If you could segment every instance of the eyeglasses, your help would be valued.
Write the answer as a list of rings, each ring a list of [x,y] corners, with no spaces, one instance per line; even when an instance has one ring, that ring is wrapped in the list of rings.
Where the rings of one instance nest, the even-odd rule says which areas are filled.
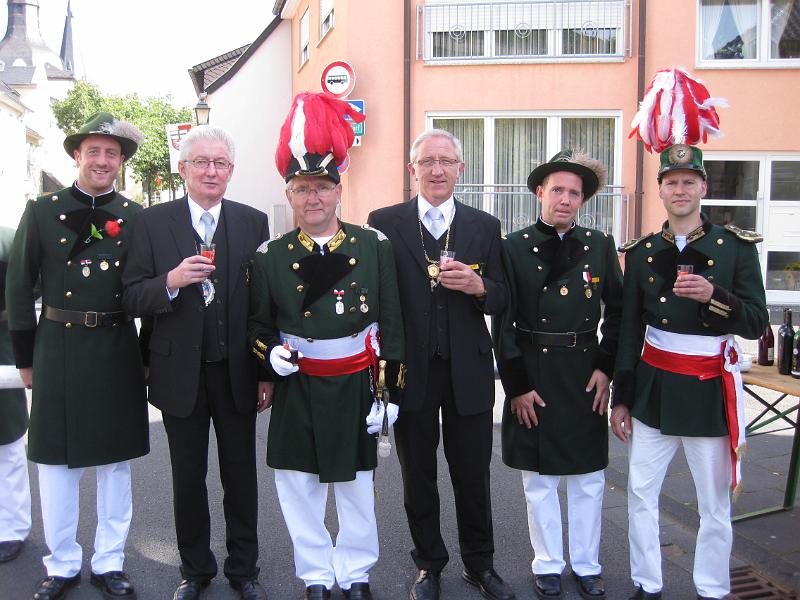
[[[330,196],[336,188],[336,186],[326,186],[312,187],[300,186],[300,187],[288,189],[289,191],[299,198],[308,198],[313,191],[320,198],[326,198]]]
[[[199,170],[206,170],[212,163],[216,170],[224,171],[229,169],[232,165],[232,163],[226,160],[221,159],[210,161],[212,160],[202,159],[187,160],[183,161],[192,165]]]
[[[438,164],[443,168],[450,168],[462,162],[456,159],[435,159],[426,158],[419,160],[415,161],[417,165],[423,168],[431,168],[434,164]]]

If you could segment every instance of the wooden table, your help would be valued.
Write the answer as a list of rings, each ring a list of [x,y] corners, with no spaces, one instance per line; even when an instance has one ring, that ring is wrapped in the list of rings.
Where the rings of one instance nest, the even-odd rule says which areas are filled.
[[[787,375],[780,375],[775,366],[761,366],[754,364],[748,372],[741,373],[745,391],[765,408],[746,427],[746,434],[748,438],[767,433],[759,430],[777,421],[784,421],[786,425],[780,429],[772,429],[771,432],[793,429],[794,434],[783,504],[779,506],[762,509],[734,517],[732,521],[740,521],[763,515],[792,509],[795,502],[800,474],[800,379],[795,379]],[[781,394],[776,401],[771,402],[763,398],[754,391],[754,387],[769,389]],[[788,396],[794,397],[797,401],[787,410],[779,410],[776,406]],[[790,415],[796,413],[793,420]]]

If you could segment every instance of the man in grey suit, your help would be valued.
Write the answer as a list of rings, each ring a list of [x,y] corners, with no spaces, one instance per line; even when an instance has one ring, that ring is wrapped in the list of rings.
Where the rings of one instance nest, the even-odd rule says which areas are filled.
[[[195,600],[217,572],[216,560],[210,549],[210,522],[206,484],[209,424],[213,421],[217,441],[224,499],[227,551],[223,572],[244,600],[264,600],[267,595],[258,581],[257,486],[255,451],[255,422],[257,413],[269,406],[272,384],[258,381],[257,369],[246,344],[250,273],[254,250],[269,237],[267,216],[256,209],[223,198],[234,168],[234,145],[228,133],[218,127],[196,127],[182,142],[179,171],[186,184],[186,197],[145,210],[135,227],[123,279],[125,308],[131,315],[153,317],[153,328],[149,344],[149,402],[162,410],[172,466],[174,511],[182,578],[173,600]],[[201,244],[215,245],[215,258],[199,255]]]

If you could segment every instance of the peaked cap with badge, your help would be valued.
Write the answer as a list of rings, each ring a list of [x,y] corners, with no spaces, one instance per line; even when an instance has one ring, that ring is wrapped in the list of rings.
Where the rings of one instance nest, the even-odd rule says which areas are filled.
[[[590,199],[607,184],[607,170],[601,161],[597,160],[582,152],[571,149],[564,149],[559,152],[548,161],[536,167],[528,176],[527,185],[531,192],[535,194],[538,186],[542,184],[545,178],[552,173],[566,171],[577,175],[582,179],[583,203]]]
[[[136,328],[132,320],[123,312],[121,274],[127,254],[128,225],[141,210],[141,206],[112,190],[94,197],[79,188],[77,182],[66,189],[28,201],[13,242],[7,276],[7,307],[16,367],[33,367],[33,397],[29,433],[29,457],[33,462],[81,467],[113,463],[144,455],[149,451],[148,420],[142,361]],[[134,153],[143,138],[134,125],[116,120],[109,113],[97,113],[79,131],[65,140],[64,146],[68,153],[90,135],[107,135],[119,141],[127,158]],[[41,278],[42,314],[38,320],[35,311],[35,291]]]
[[[248,337],[253,353],[270,372],[269,352],[287,336],[298,338],[302,354],[318,367],[341,352],[347,358],[354,339],[359,341],[363,353],[365,337],[377,345],[376,333],[380,332],[380,356],[388,361],[386,383],[394,393],[403,385],[404,340],[394,261],[390,242],[382,233],[369,227],[340,222],[338,232],[321,246],[299,227],[283,235],[258,250],[254,261],[252,308]],[[355,473],[376,467],[376,439],[366,433],[364,420],[372,405],[369,367],[337,376],[312,374],[311,362],[301,359],[299,372],[277,380],[268,440],[267,463],[273,468],[317,473],[323,482],[353,480]],[[358,122],[364,119],[345,102],[324,94],[299,93],[281,130],[275,166],[288,183],[295,176],[325,177],[339,183],[337,164],[342,162],[353,141],[353,131],[345,115]],[[330,348],[334,355],[319,356],[323,347]],[[311,426],[298,429],[296,423],[307,423]],[[399,396],[392,395],[392,402],[399,402]]]
[[[136,152],[144,137],[137,127],[125,121],[118,120],[110,113],[101,111],[96,113],[75,133],[66,137],[63,143],[64,149],[71,158],[83,140],[91,136],[107,136],[116,140],[121,146],[122,154],[129,160]]]

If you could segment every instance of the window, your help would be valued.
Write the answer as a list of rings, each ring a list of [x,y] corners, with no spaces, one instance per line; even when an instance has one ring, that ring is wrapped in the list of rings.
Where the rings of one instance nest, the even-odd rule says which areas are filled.
[[[619,178],[617,172],[620,116],[572,115],[499,115],[483,117],[435,116],[430,119],[430,126],[450,131],[460,139],[464,147],[465,170],[456,187],[456,193],[463,202],[486,211],[500,218],[504,233],[524,228],[534,223],[539,213],[539,206],[526,185],[528,175],[535,166],[544,162],[563,148],[580,149],[604,162],[609,170],[611,183]],[[619,186],[611,186],[583,206],[578,215],[579,224],[613,233],[618,237],[622,227],[617,215],[621,214],[621,195]]]
[[[699,0],[699,22],[700,42],[698,46],[700,54],[699,59],[703,66],[767,66],[776,66],[790,63],[791,67],[800,64],[800,0]]]
[[[626,19],[626,0],[538,0],[479,2],[471,0],[429,0],[424,6],[425,45],[424,58],[429,61],[451,61],[542,60],[614,58],[618,60],[624,57],[624,35]]]
[[[743,156],[731,153],[707,153],[705,163],[708,176],[708,190],[702,203],[703,209],[712,222],[721,225],[729,224],[761,232],[765,239],[757,246],[760,256],[768,303],[783,303],[796,301],[796,293],[800,288],[800,156],[760,155]]]
[[[309,40],[310,36],[309,15],[308,8],[303,14],[300,20],[299,26],[300,32],[299,38],[300,42],[299,53],[299,66],[303,66],[309,59]]]
[[[334,25],[334,0],[320,0],[320,38],[321,40]]]

